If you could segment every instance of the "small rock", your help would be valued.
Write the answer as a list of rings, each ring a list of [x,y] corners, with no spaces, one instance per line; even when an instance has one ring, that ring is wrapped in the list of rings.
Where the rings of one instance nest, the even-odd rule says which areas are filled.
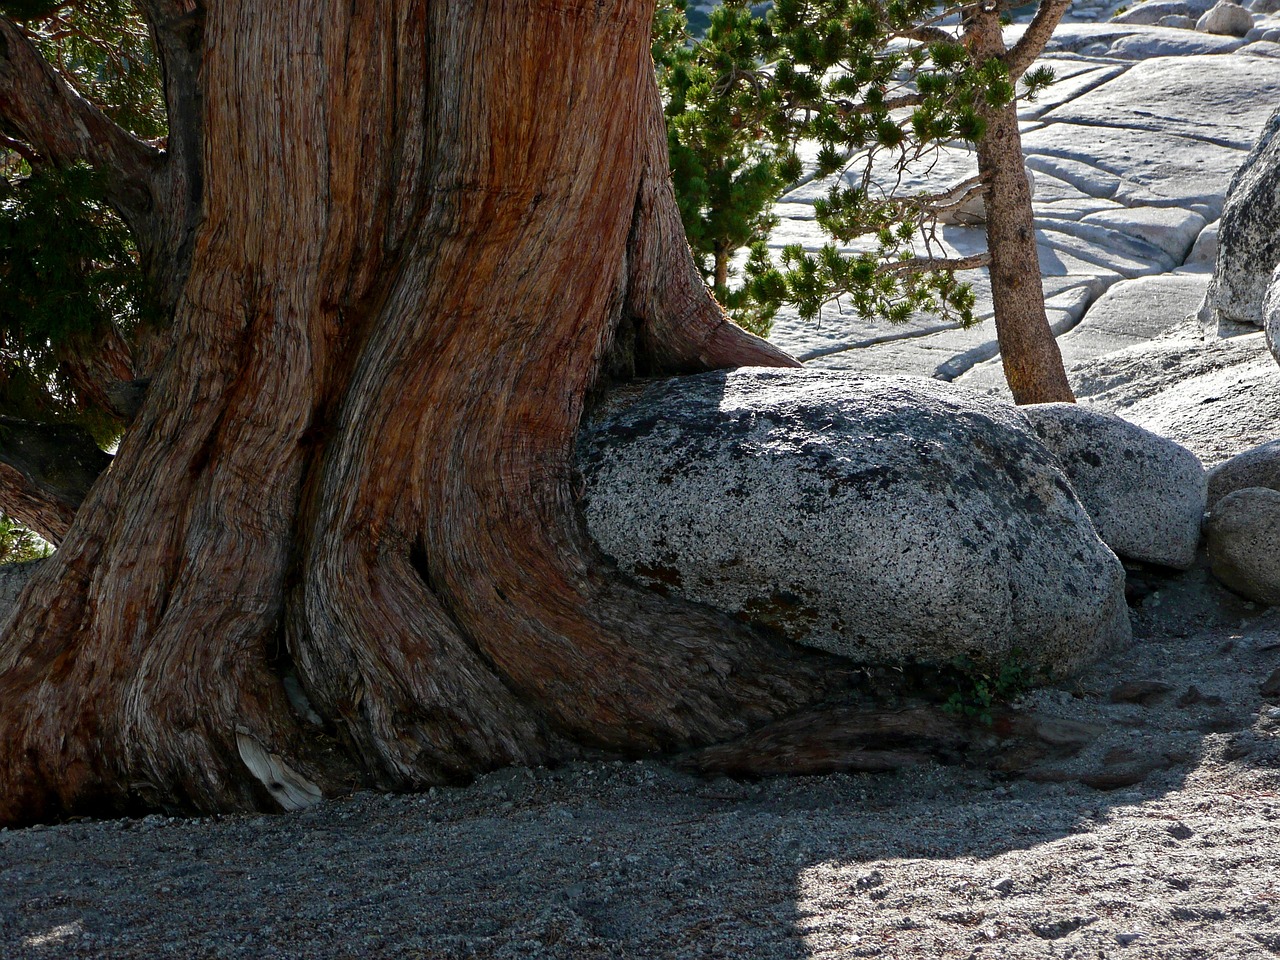
[[[1181,822],[1177,822],[1168,826],[1167,831],[1172,838],[1179,840],[1184,840],[1188,839],[1194,835],[1194,831]]]
[[[1169,15],[1160,18],[1155,25],[1171,28],[1182,29],[1194,29],[1197,21],[1192,17],[1184,15]]]
[[[859,889],[871,889],[879,886],[884,883],[884,878],[882,873],[878,869],[860,874],[855,881],[855,886]]]
[[[1137,932],[1126,932],[1114,934],[1116,942],[1122,946],[1128,946],[1142,938],[1142,934]]]
[[[1112,689],[1109,696],[1112,703],[1136,703],[1145,706],[1152,704],[1171,692],[1173,688],[1171,684],[1162,681],[1150,680],[1125,681]]]
[[[1139,754],[1135,748],[1131,747],[1119,746],[1111,749],[1104,755],[1102,761],[1104,766],[1115,766],[1123,764],[1136,762],[1139,758]]]
[[[1269,677],[1260,686],[1260,693],[1263,698],[1269,700],[1280,699],[1280,668],[1271,673]]]
[[[1280,491],[1264,488],[1250,487],[1234,491],[1220,500],[1206,522],[1207,553],[1213,575],[1228,588],[1251,600],[1270,605],[1280,604]]]
[[[991,889],[1003,896],[1008,894],[1012,891],[1014,884],[1013,878],[1007,876],[1002,876],[991,883]]]
[[[1280,720],[1280,707],[1270,707],[1265,712],[1268,719],[1275,720]]]
[[[1222,498],[1238,490],[1250,487],[1258,487],[1280,490],[1280,440],[1274,440],[1242,452],[1212,469],[1207,476],[1207,489],[1206,508],[1211,512]]]
[[[1192,564],[1199,541],[1205,501],[1205,472],[1198,458],[1184,447],[1118,417],[1068,403],[1030,405],[1021,408],[1047,447],[1055,454],[1103,541],[1120,556],[1185,569]]]
[[[1191,685],[1177,702],[1177,706],[1184,709],[1191,706],[1200,704],[1212,706],[1224,703],[1222,697],[1211,695],[1205,695],[1196,685]]]
[[[1242,37],[1253,27],[1253,19],[1249,12],[1237,4],[1222,0],[1200,18],[1196,24],[1196,29],[1201,32],[1229,36]]]

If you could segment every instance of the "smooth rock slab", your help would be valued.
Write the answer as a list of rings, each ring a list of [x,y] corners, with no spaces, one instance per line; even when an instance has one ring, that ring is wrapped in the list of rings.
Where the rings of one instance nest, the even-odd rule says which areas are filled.
[[[1172,206],[1195,211],[1208,221],[1220,216],[1226,185],[1247,155],[1247,151],[1199,139],[1136,128],[1126,128],[1077,123],[1053,123],[1022,138],[1029,168],[1066,180],[1090,196],[1112,199],[1130,206]],[[1249,63],[1266,62],[1251,57]]]
[[[1280,439],[1244,451],[1219,465],[1208,473],[1207,507],[1211,512],[1220,500],[1237,490],[1252,487],[1280,490]]]
[[[1093,408],[1121,414],[1127,420],[1188,447],[1207,465],[1220,463],[1242,450],[1274,439],[1280,432],[1280,373],[1262,341],[1262,335],[1257,333],[1224,341],[1172,338],[1132,347],[1073,366],[1068,373],[1078,398]]]
[[[1280,605],[1280,491],[1251,487],[1235,491],[1219,501],[1205,525],[1207,551],[1212,573],[1227,587],[1252,600],[1269,605]]]
[[[1192,565],[1198,545],[1206,498],[1206,475],[1198,458],[1184,447],[1114,416],[1066,402],[1021,407],[1047,449],[1054,453],[1103,541],[1121,557],[1185,569]]]
[[[1098,125],[1210,140],[1248,151],[1280,98],[1280,70],[1273,64],[1232,56],[1210,55],[1181,57],[1163,57],[1137,63],[1120,76],[1045,114],[1043,120]],[[1177,31],[1164,30],[1160,32],[1177,35]]]
[[[1184,274],[1172,273],[1127,280],[1113,285],[1089,307],[1080,323],[1057,340],[1067,366],[1089,358],[1144,343],[1177,326],[1189,315],[1194,315],[1203,299],[1208,277],[1205,273]]]
[[[828,371],[741,370],[659,381],[608,407],[581,433],[579,452],[587,526],[604,550],[638,580],[781,630],[791,640],[871,663],[946,663],[961,655],[996,664],[1014,655],[1033,668],[1069,673],[1130,636],[1120,563],[1098,536],[1053,456],[1036,440],[1027,420],[1011,405],[926,379],[865,377]]]

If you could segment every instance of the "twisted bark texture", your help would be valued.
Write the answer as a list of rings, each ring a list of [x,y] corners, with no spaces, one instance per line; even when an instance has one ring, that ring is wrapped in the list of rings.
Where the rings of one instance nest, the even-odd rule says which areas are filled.
[[[0,640],[0,823],[159,807],[206,811],[299,806],[356,781],[400,789],[463,778],[503,764],[687,749],[731,740],[822,698],[843,676],[828,660],[797,653],[706,609],[649,594],[614,574],[587,537],[573,503],[572,443],[586,399],[603,377],[794,361],[729,323],[704,290],[684,240],[669,184],[660,110],[648,49],[652,4],[613,0],[366,0],[276,0],[259,4],[149,3],[200,42],[199,91],[189,70],[169,83],[171,113],[202,103],[199,134],[182,115],[183,150],[200,147],[199,171],[162,174],[179,207],[165,223],[195,223],[188,240],[170,240],[178,286],[171,343],[117,456],[89,493],[57,553],[34,574]]]

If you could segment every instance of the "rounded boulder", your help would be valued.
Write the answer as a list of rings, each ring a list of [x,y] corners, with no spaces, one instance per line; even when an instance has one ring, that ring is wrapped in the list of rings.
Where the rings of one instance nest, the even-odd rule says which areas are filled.
[[[1280,440],[1274,440],[1242,452],[1218,465],[1208,473],[1207,509],[1212,511],[1220,500],[1237,490],[1252,487],[1280,490]]]
[[[1122,565],[1097,534],[1057,462],[1014,406],[929,379],[865,377],[832,371],[738,370],[659,381],[607,403],[580,432],[579,457],[587,528],[623,570],[648,586],[720,608],[804,644],[868,663],[946,664],[961,656],[988,664],[1017,659],[1029,668],[1062,674],[1074,671],[1130,637]]]
[[[1115,416],[1069,403],[1053,403],[1021,407],[1042,441],[1057,457],[1102,540],[1121,557],[1185,569],[1192,565],[1198,547],[1206,499],[1206,477],[1202,464],[1193,452],[1177,443]]]
[[[1210,567],[1215,577],[1227,587],[1247,598],[1271,606],[1280,605],[1280,491],[1267,488],[1248,487],[1234,491],[1217,502],[1206,523],[1206,544]]]

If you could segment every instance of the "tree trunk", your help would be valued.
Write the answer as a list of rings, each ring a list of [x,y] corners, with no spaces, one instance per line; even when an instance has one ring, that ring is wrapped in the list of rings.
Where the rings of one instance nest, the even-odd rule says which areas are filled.
[[[573,501],[572,446],[586,398],[604,375],[795,362],[729,323],[699,282],[669,186],[661,114],[648,51],[652,4],[605,0],[556,4],[295,0],[288,3],[211,5],[202,24],[202,108],[201,219],[183,258],[170,348],[113,463],[91,490],[58,552],[34,574],[0,641],[0,823],[157,807],[203,811],[300,806],[354,781],[401,789],[463,778],[503,764],[543,762],[600,751],[617,756],[725,742],[823,697],[846,676],[831,659],[798,653],[707,609],[647,593],[610,570],[586,534]]]
[[[1005,375],[1016,403],[1074,402],[1074,395],[1065,374],[1060,350],[1047,321],[1035,235],[1030,189],[1026,176],[1015,101],[1004,106],[985,108],[986,133],[977,143],[979,173],[984,183],[991,285],[998,341]],[[964,35],[974,60],[980,63],[1006,54],[999,18],[1000,4],[988,1],[972,9]]]
[[[723,290],[727,289],[728,278],[729,252],[724,249],[716,248],[714,255],[714,287],[718,290]]]

